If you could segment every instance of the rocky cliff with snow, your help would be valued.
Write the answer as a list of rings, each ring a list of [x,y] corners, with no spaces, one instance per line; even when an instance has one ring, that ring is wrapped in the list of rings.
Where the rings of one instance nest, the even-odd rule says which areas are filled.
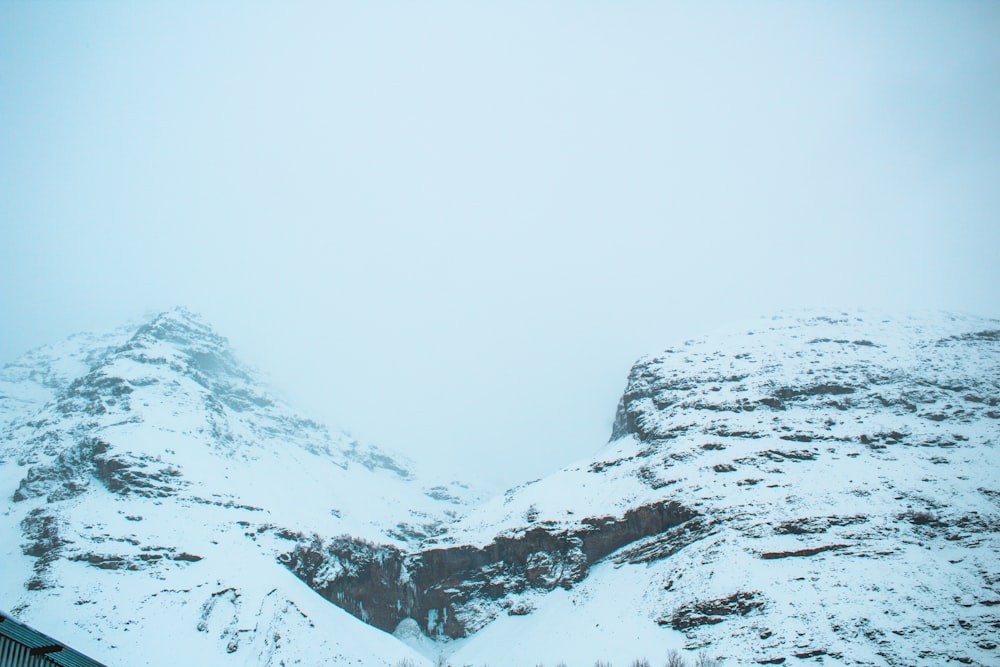
[[[196,664],[426,663],[442,656],[455,665],[627,664],[642,656],[657,664],[672,649],[703,654],[728,665],[811,663],[831,665],[1000,664],[1000,486],[995,472],[1000,459],[1000,321],[943,314],[903,320],[854,314],[785,316],[678,345],[634,365],[618,408],[611,440],[592,456],[485,502],[473,502],[469,488],[420,479],[406,461],[303,418],[271,394],[202,321],[183,310],[102,337],[80,336],[26,355],[0,373],[0,480],[6,497],[0,606],[67,638],[110,664],[167,664],[154,647],[184,643],[185,658]]]
[[[726,664],[778,664],[805,660],[843,665],[1000,664],[1000,489],[996,472],[1000,457],[1000,322],[955,316],[892,319],[840,315],[773,318],[753,327],[686,342],[635,364],[619,406],[611,442],[594,457],[496,499],[469,513],[434,541],[440,544],[485,544],[497,535],[526,537],[539,529],[555,535],[574,536],[598,517],[622,517],[655,503],[671,502],[682,521],[638,537],[591,566],[588,577],[553,594],[515,585],[492,604],[454,602],[452,613],[472,624],[488,623],[475,641],[458,652],[459,661],[486,660],[486,651],[533,643],[542,648],[535,660],[554,661],[608,655],[623,663],[630,653],[609,643],[629,638],[651,659],[669,647],[665,637],[678,638],[686,650],[706,652]],[[506,650],[512,665],[528,659],[515,648]]]

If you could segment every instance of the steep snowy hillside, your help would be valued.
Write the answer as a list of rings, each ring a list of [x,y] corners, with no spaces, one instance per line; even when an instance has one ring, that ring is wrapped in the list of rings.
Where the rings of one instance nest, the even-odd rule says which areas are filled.
[[[1000,322],[952,315],[905,320],[839,315],[773,318],[753,328],[692,341],[635,364],[619,408],[611,442],[595,456],[482,505],[408,555],[387,547],[380,549],[382,568],[362,575],[341,569],[316,585],[311,576],[326,562],[348,561],[343,544],[296,553],[288,565],[334,602],[352,611],[353,599],[378,601],[368,621],[420,643],[420,632],[435,638],[454,664],[505,665],[547,664],[592,665],[596,659],[623,665],[642,657],[661,662],[672,648],[705,653],[729,666],[808,661],[830,665],[1000,664],[1000,482]]]
[[[561,661],[589,665],[596,659],[660,658],[677,645],[725,659],[724,664],[776,664],[809,660],[828,665],[1000,664],[1000,321],[955,316],[903,320],[840,315],[773,318],[752,329],[689,342],[635,364],[619,408],[612,441],[598,456],[497,499],[467,516],[436,542],[444,549],[493,546],[502,538],[524,542],[525,568],[468,567],[460,578],[477,597],[452,596],[445,610],[469,629],[500,618],[458,647],[454,662],[498,665]],[[590,553],[595,536],[616,524],[633,528],[629,542],[603,559]],[[668,502],[669,513],[643,512]]]
[[[264,388],[249,369],[235,359],[225,341],[191,313],[179,309],[158,316],[140,326],[101,337],[83,336],[26,355],[0,372],[0,416],[6,417],[0,440],[0,491],[6,499],[0,521],[0,607],[111,665],[220,664],[261,665],[326,663],[335,658],[386,665],[404,657],[422,660],[400,643],[320,599],[280,563],[295,546],[342,534],[402,547],[436,532],[443,521],[453,519],[469,489],[456,485],[429,485],[416,478],[407,462],[299,416]]]
[[[87,373],[90,367],[108,348],[123,344],[134,331],[134,327],[126,327],[100,336],[85,333],[76,334],[59,343],[48,345],[29,351],[13,362],[0,369],[0,424],[5,424],[20,415],[29,414],[54,397],[56,393],[66,388],[75,379]]]

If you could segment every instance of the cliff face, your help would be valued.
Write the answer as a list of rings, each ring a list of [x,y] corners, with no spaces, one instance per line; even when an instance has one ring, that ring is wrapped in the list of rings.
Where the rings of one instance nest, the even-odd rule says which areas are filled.
[[[460,639],[477,631],[501,614],[528,614],[532,607],[522,599],[528,593],[547,592],[559,587],[568,589],[585,578],[591,565],[621,547],[652,535],[662,535],[694,517],[695,513],[677,503],[668,501],[632,508],[622,516],[585,518],[574,527],[557,529],[538,525],[497,537],[485,546],[466,545],[430,548],[406,555],[398,549],[345,538],[329,540],[299,536],[300,544],[278,559],[325,598],[362,620],[391,633],[405,620],[412,617],[428,637]]]

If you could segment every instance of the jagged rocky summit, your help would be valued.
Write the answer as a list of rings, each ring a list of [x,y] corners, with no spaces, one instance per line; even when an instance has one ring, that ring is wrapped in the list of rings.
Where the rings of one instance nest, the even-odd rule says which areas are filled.
[[[677,346],[634,365],[617,411],[611,442],[561,471],[475,505],[462,487],[420,483],[406,462],[301,418],[268,393],[213,332],[191,314],[176,310],[135,329],[100,338],[80,337],[27,355],[0,373],[0,415],[7,415],[0,478],[11,500],[3,519],[5,563],[0,602],[34,620],[62,618],[67,636],[103,646],[109,664],[166,664],[162,657],[142,652],[166,636],[183,637],[197,664],[434,663],[440,656],[453,665],[626,664],[643,657],[660,664],[671,649],[704,654],[728,665],[800,663],[835,665],[1000,664],[1000,491],[996,479],[1000,425],[1000,321],[941,313],[910,319],[836,313],[781,316]]]

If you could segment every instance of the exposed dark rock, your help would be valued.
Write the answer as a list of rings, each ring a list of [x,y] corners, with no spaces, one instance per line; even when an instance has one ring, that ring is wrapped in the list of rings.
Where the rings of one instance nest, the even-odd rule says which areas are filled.
[[[584,519],[582,523],[587,527],[583,530],[575,533],[583,542],[583,549],[588,559],[588,563],[593,563],[621,547],[641,538],[661,533],[695,517],[695,512],[673,501],[664,501],[628,510],[621,518],[611,517]]]
[[[618,404],[612,430],[611,441],[634,433],[641,443],[653,438],[670,438],[671,434],[658,431],[658,420],[647,418],[651,414],[675,405],[687,392],[709,383],[719,384],[741,382],[747,375],[715,375],[708,377],[683,376],[679,377],[663,377],[655,367],[664,359],[654,358],[637,363],[630,372],[626,388]],[[686,405],[686,409],[698,409],[729,412],[751,411],[757,406],[747,399],[740,399],[733,403],[715,403],[703,400],[694,405]]]
[[[101,569],[122,570],[135,570],[139,569],[139,565],[132,559],[122,556],[88,553],[84,554],[74,554],[69,560],[84,562]]]
[[[533,589],[551,590],[557,587],[569,588],[584,578],[592,564],[623,546],[652,535],[660,534],[693,518],[695,513],[676,503],[666,501],[629,510],[621,517],[585,518],[576,529],[556,531],[539,525],[511,535],[501,535],[485,547],[461,546],[428,549],[408,556],[394,547],[376,545],[348,537],[325,541],[319,538],[298,545],[278,560],[330,601],[374,626],[391,633],[404,618],[414,618],[428,636],[463,637],[491,619],[479,618],[473,627],[464,606],[474,601],[481,613],[483,602],[494,602],[494,616],[502,611],[501,599]]]
[[[772,450],[763,450],[755,455],[736,459],[734,463],[745,465],[750,465],[765,460],[777,463],[789,461],[798,462],[815,460],[818,455],[818,450]]]
[[[780,439],[787,441],[806,443],[813,442],[816,438],[814,436],[802,433],[798,433],[794,434],[788,434],[780,436]]]
[[[783,522],[774,528],[775,534],[814,534],[826,532],[830,527],[838,526],[854,525],[868,521],[866,516],[861,515],[857,516],[800,518]]]
[[[856,391],[854,387],[836,384],[821,384],[803,388],[788,387],[780,388],[773,392],[773,397],[781,401],[818,396],[851,394]]]
[[[835,544],[831,545],[827,545],[790,551],[768,552],[761,553],[761,559],[778,559],[792,557],[806,557],[815,555],[824,552],[834,550],[839,550],[851,546],[846,544]]]
[[[433,499],[448,502],[455,504],[460,504],[462,500],[455,496],[448,491],[447,487],[441,486],[435,486],[425,491],[425,495]]]
[[[100,569],[123,570],[134,571],[144,569],[158,563],[165,562],[191,563],[203,560],[201,556],[196,555],[185,552],[177,553],[171,548],[157,548],[145,547],[143,553],[133,554],[105,554],[92,552],[71,554],[69,561],[83,562]]]
[[[615,467],[633,459],[636,457],[625,457],[620,459],[616,459],[611,461],[600,461],[592,463],[589,468],[589,471],[593,473],[599,473],[609,468]]]
[[[384,452],[374,448],[365,448],[355,441],[352,441],[344,452],[348,459],[355,461],[369,470],[384,469],[391,471],[404,480],[413,478],[413,473],[402,464]]]
[[[731,430],[724,426],[720,426],[712,429],[709,432],[717,436],[725,438],[733,437],[734,438],[761,439],[765,437],[764,433],[746,430]]]
[[[49,502],[72,498],[86,490],[88,483],[85,477],[81,475],[79,449],[75,448],[61,453],[51,464],[30,467],[12,497],[16,503],[33,497],[46,496]]]
[[[978,342],[995,342],[1000,341],[1000,330],[984,330],[982,331],[969,333],[947,337],[938,341],[938,345],[947,344],[951,342],[969,342],[973,343]]]
[[[824,649],[812,649],[814,650],[805,651],[793,654],[795,658],[804,659],[820,656],[822,655],[826,655],[829,653]]]
[[[183,562],[196,562],[202,560],[203,557],[185,552],[183,552],[172,557],[171,560]]]
[[[654,489],[660,489],[670,485],[674,484],[679,480],[673,479],[662,479],[651,466],[643,466],[636,473],[637,477],[645,484]]]
[[[176,494],[181,486],[185,484],[181,478],[181,473],[177,468],[165,463],[157,457],[127,453],[116,453],[110,450],[105,443],[99,443],[92,458],[94,475],[112,492],[122,495],[132,494],[147,497],[168,497]]]
[[[400,522],[394,528],[384,531],[387,536],[408,543],[415,543],[428,538],[440,535],[444,528],[440,523],[433,523],[416,524],[405,522]]]
[[[263,512],[264,508],[244,504],[236,502],[230,499],[209,499],[195,496],[190,499],[198,504],[210,505],[232,509],[245,510],[255,512]]]
[[[656,536],[639,541],[634,545],[624,549],[615,556],[615,561],[619,563],[630,563],[635,564],[660,560],[671,556],[687,546],[696,542],[712,534],[715,524],[700,517],[695,517]]]
[[[869,445],[880,442],[888,444],[896,444],[904,441],[910,435],[897,431],[890,431],[876,433],[872,435],[863,434],[858,438],[862,444]]]
[[[27,541],[21,545],[23,554],[37,558],[33,565],[33,575],[25,584],[26,589],[34,591],[51,588],[53,585],[48,574],[51,564],[59,558],[62,548],[71,542],[61,535],[62,524],[55,516],[40,507],[29,513],[21,522],[22,534]]]
[[[619,401],[616,411],[611,433],[610,440],[614,440],[628,435],[634,433],[638,433],[638,425],[636,420],[638,415],[638,410],[629,410],[631,401],[639,396],[634,392],[630,393],[632,376],[630,375],[630,385]]]
[[[21,525],[22,534],[27,541],[22,546],[22,550],[25,555],[36,557],[42,557],[59,548],[70,543],[60,535],[60,523],[58,519],[44,509],[38,508],[33,510],[22,520]]]
[[[669,617],[657,621],[659,625],[669,625],[676,630],[685,630],[698,626],[722,623],[728,616],[739,615],[745,615],[756,609],[763,607],[764,603],[760,592],[737,592],[727,597],[711,600],[694,602],[680,607]]]
[[[508,615],[515,616],[521,616],[530,614],[535,609],[532,605],[521,603],[512,606],[507,610]]]
[[[780,462],[785,460],[802,461],[811,461],[817,458],[818,452],[815,449],[811,450],[767,450],[761,454],[774,462]]]
[[[917,511],[909,514],[908,518],[911,523],[918,525],[929,525],[938,523],[937,517],[933,513],[925,511]]]
[[[404,576],[404,554],[394,547],[374,544],[346,536],[329,540],[314,538],[311,542],[297,545],[290,553],[283,554],[279,560],[295,574],[327,599],[365,622],[391,633],[401,620],[414,614],[417,600],[416,589]]]
[[[85,438],[75,446],[64,450],[49,464],[32,466],[19,484],[12,499],[17,502],[33,497],[46,496],[49,502],[68,499],[78,495],[87,489],[92,479],[97,478],[109,491],[122,495],[133,494],[146,497],[165,497],[173,495],[186,483],[180,479],[181,474],[179,470],[156,457],[118,452],[100,438]]]
[[[55,408],[65,415],[80,413],[91,416],[106,414],[110,408],[115,407],[122,411],[129,411],[129,395],[134,391],[128,382],[121,378],[108,376],[101,370],[96,370],[76,380],[62,393]]]

